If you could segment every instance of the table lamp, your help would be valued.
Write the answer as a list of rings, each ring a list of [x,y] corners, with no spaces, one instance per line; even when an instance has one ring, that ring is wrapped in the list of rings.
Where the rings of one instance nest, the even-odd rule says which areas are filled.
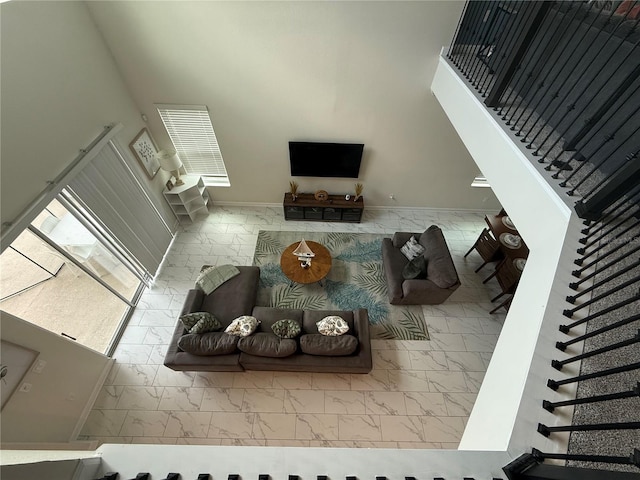
[[[176,152],[171,150],[162,150],[157,154],[157,158],[163,170],[171,172],[176,179],[175,185],[178,186],[185,184],[180,178],[180,174],[179,170],[182,166],[182,163]]]

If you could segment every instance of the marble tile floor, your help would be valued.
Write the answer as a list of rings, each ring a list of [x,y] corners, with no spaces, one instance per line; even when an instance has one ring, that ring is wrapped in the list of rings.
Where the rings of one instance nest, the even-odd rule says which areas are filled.
[[[115,364],[86,421],[79,439],[110,443],[135,443],[406,448],[457,448],[506,315],[489,313],[498,286],[481,282],[491,271],[491,264],[476,274],[473,270],[482,262],[475,251],[464,260],[463,256],[485,226],[484,213],[425,209],[367,209],[360,224],[284,221],[281,207],[213,206],[208,216],[182,226],[174,241],[153,286],[145,291],[114,355]],[[185,297],[203,264],[251,265],[259,230],[305,231],[348,231],[392,234],[396,231],[421,232],[433,223],[442,227],[463,285],[443,305],[423,306],[431,341],[372,340],[374,367],[370,375],[270,372],[174,372],[161,364]]]

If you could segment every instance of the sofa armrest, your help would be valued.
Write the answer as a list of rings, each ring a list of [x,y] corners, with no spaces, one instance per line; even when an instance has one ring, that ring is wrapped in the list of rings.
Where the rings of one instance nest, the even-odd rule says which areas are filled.
[[[368,309],[358,309],[353,311],[354,328],[358,341],[360,349],[358,355],[364,359],[365,359],[370,371],[372,368],[372,356],[370,334],[370,329],[368,313]]]
[[[173,369],[172,365],[176,362],[176,360],[178,353],[183,351],[178,347],[178,340],[186,333],[187,333],[184,326],[180,320],[178,320],[175,326],[173,334],[168,346],[167,351],[165,355],[164,365],[168,366]]]
[[[390,238],[382,238],[382,255],[384,271],[385,275],[390,303],[393,304],[400,302],[403,296],[402,285],[404,279],[402,275],[402,270],[408,261],[398,248],[394,247]]]
[[[184,315],[184,314],[196,312],[201,310],[202,305],[204,297],[205,296],[203,291],[198,289],[190,289],[187,294],[183,307],[181,311],[180,316]]]
[[[400,248],[413,236],[415,237],[416,241],[419,240],[421,233],[401,232],[395,232],[393,238],[392,243],[395,248]]]

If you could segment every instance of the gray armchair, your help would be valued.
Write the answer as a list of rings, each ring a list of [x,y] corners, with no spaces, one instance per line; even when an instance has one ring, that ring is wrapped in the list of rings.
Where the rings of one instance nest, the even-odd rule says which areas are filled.
[[[461,285],[449,250],[441,230],[438,226],[432,225],[423,233],[396,232],[392,238],[383,238],[382,249],[383,264],[388,288],[390,304],[412,304],[419,305],[438,304],[442,303]],[[401,247],[409,240],[412,235],[425,249],[423,255],[426,262],[426,278],[410,279],[405,279],[402,273],[409,261],[401,251]]]

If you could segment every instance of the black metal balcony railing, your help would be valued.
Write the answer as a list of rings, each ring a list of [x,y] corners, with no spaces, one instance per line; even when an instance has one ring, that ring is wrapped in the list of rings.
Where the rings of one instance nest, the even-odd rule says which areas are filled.
[[[569,196],[579,197],[574,209],[585,222],[573,276],[577,279],[568,286],[567,302],[573,307],[558,313],[559,323],[558,359],[550,359],[553,367],[561,371],[565,365],[580,362],[580,375],[569,378],[547,380],[551,391],[576,386],[576,398],[559,401],[543,400],[541,407],[554,414],[568,407],[575,409],[571,425],[538,425],[538,433],[552,438],[556,432],[571,432],[567,454],[545,453],[535,449],[504,469],[510,478],[582,478],[581,467],[604,470],[600,478],[614,478],[607,469],[616,470],[615,478],[637,477],[640,464],[640,386],[638,374],[640,361],[640,158],[640,2],[600,1],[468,1],[446,58],[478,93],[498,121],[502,121],[521,143],[522,149],[532,161],[544,164],[551,182],[557,182]],[[556,466],[540,464],[545,459],[566,460],[565,474],[548,471]],[[568,324],[564,323],[575,315],[581,317]],[[578,325],[587,331],[576,335]],[[533,474],[532,465],[542,467]]]
[[[628,2],[629,10],[607,9],[607,5],[620,2],[542,1],[469,1],[447,56],[483,97],[487,106],[493,108],[537,160],[555,172],[553,178],[559,179],[569,195],[577,193],[582,197],[575,207],[582,218],[599,219],[605,207],[625,195],[640,183],[640,61],[640,16],[637,12],[640,2]]]

